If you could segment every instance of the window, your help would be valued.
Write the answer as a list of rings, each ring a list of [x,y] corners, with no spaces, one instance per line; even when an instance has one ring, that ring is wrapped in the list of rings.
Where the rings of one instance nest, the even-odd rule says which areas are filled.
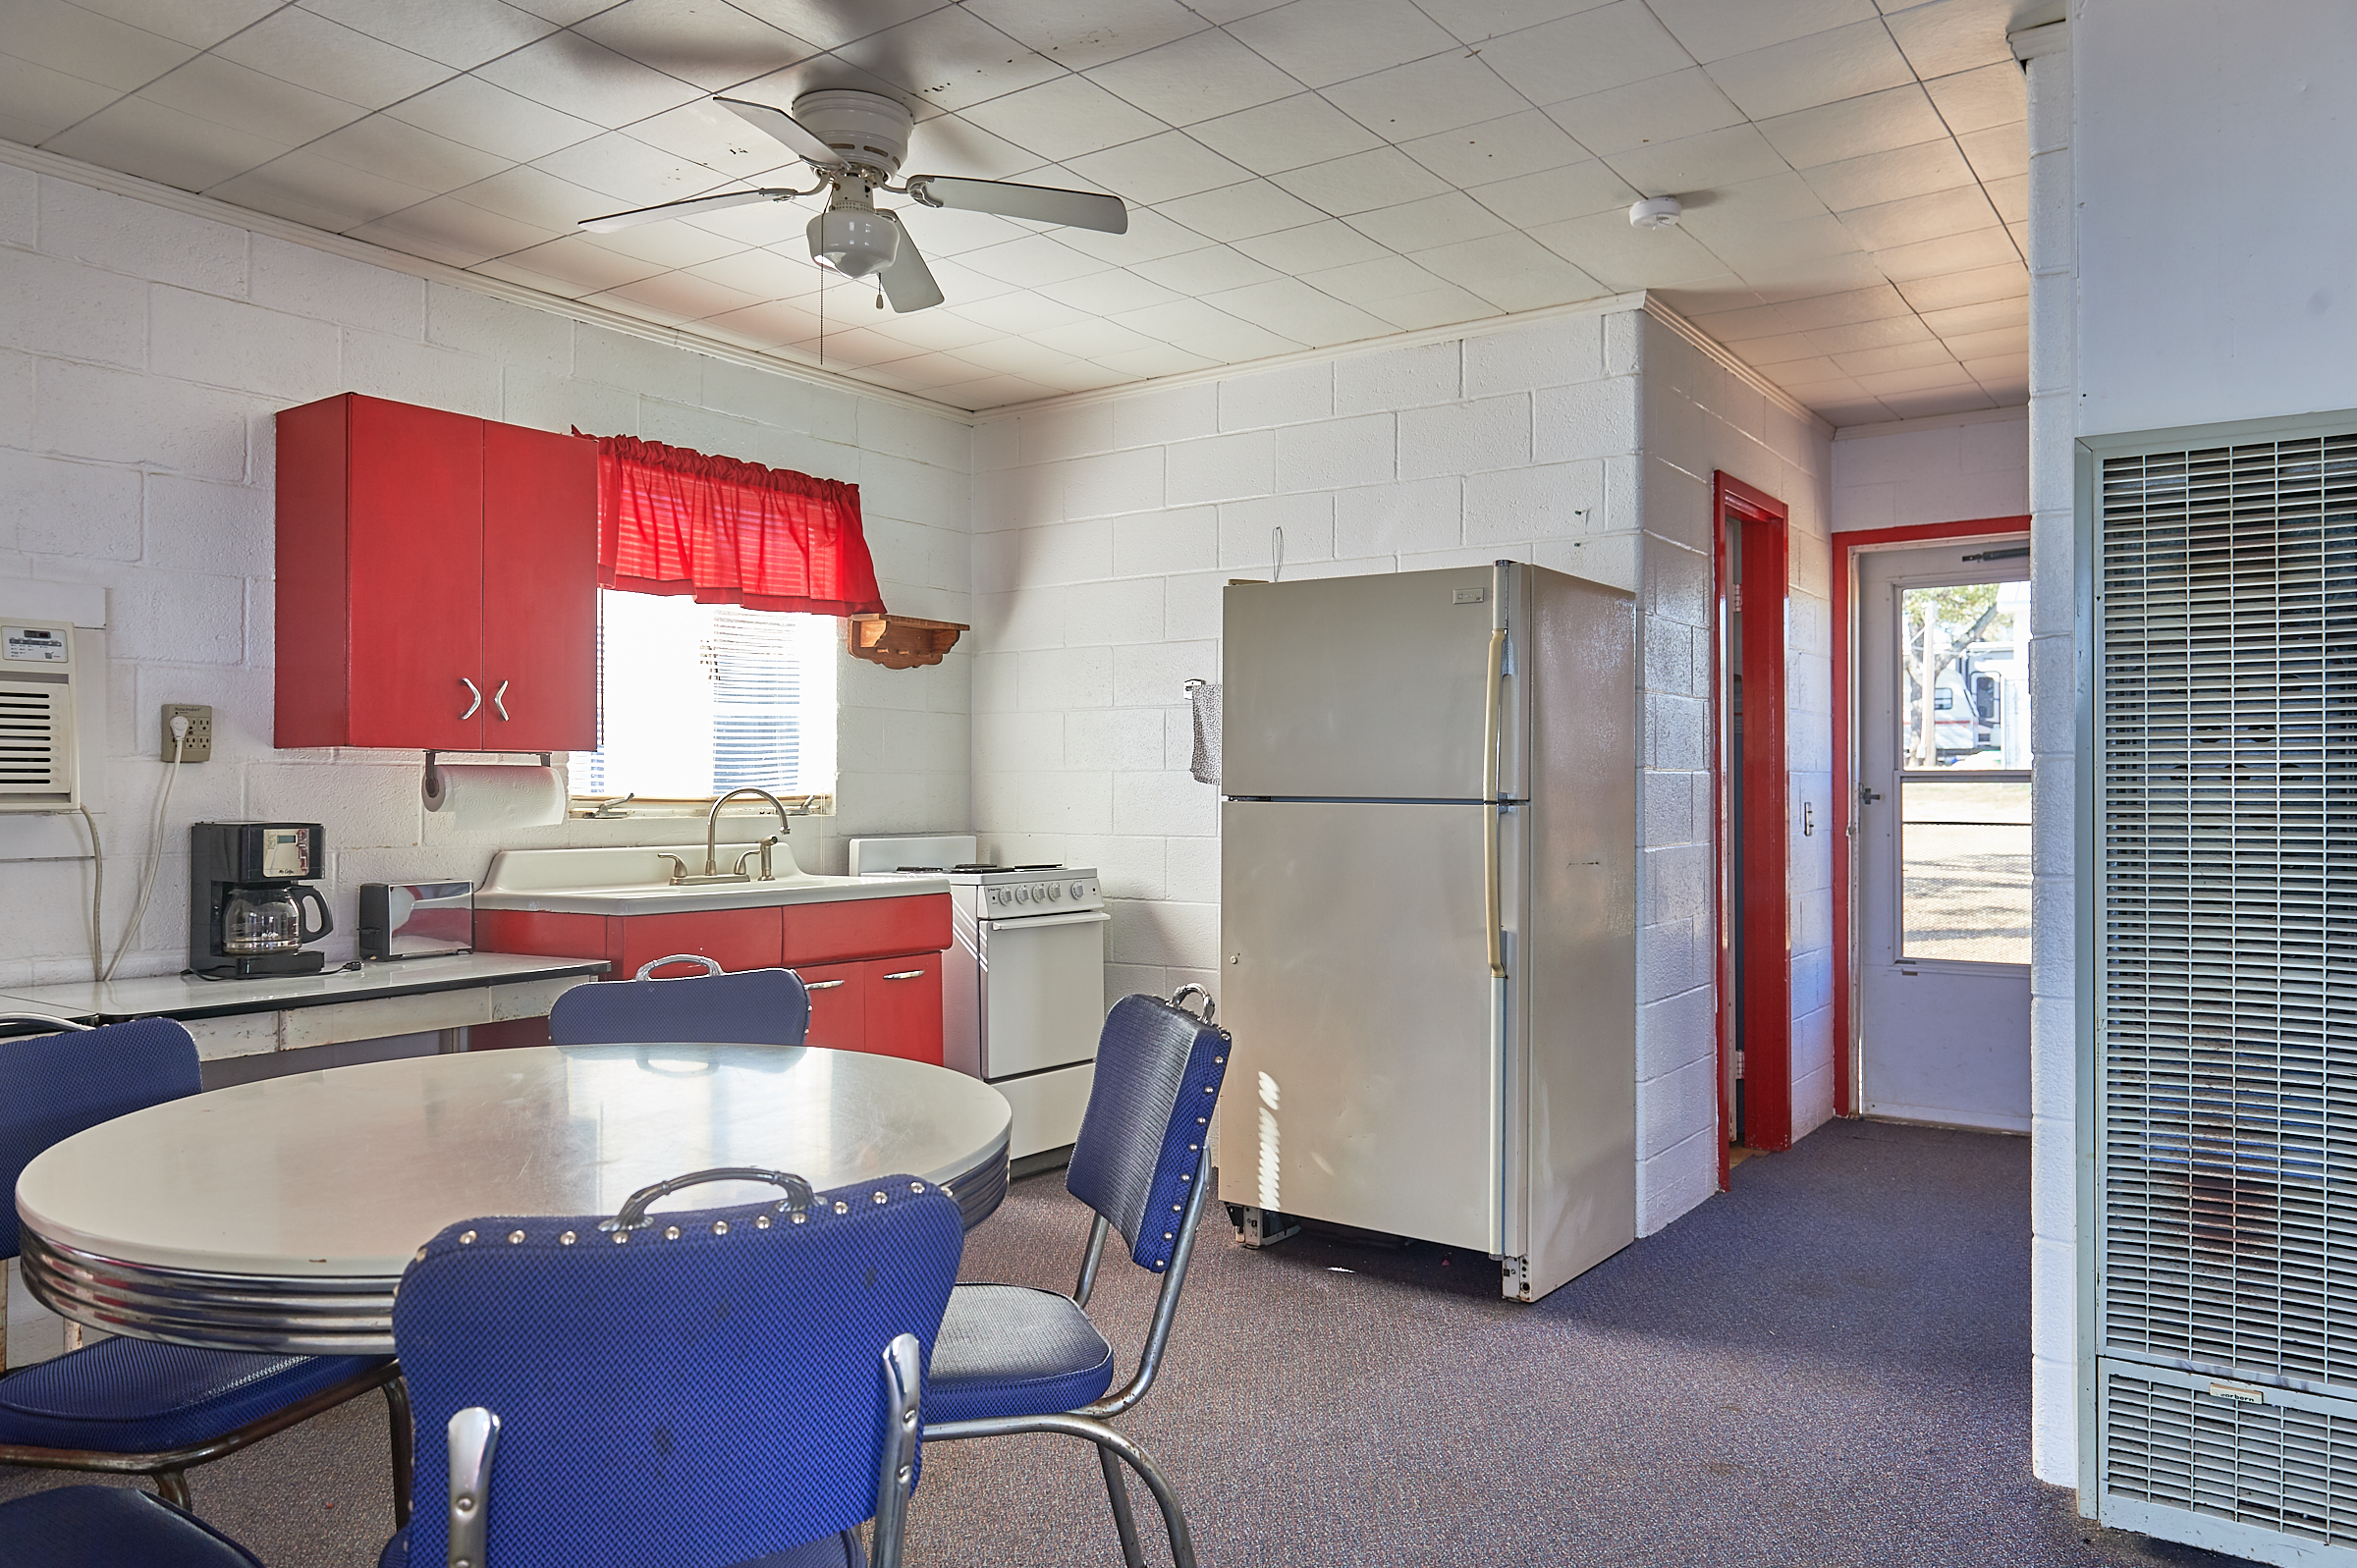
[[[833,617],[761,611],[669,596],[605,589],[600,592],[600,748],[574,760],[571,785],[576,796],[609,798],[634,793],[640,800],[702,800],[743,785],[759,786],[783,798],[811,797],[811,810],[831,811],[836,760],[836,657],[844,623]]]

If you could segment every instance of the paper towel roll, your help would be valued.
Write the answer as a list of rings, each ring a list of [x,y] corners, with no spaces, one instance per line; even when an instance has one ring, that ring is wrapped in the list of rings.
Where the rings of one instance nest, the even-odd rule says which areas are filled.
[[[551,826],[565,821],[567,802],[557,771],[548,767],[436,764],[425,771],[421,796],[427,811],[441,815],[462,829],[484,830]]]

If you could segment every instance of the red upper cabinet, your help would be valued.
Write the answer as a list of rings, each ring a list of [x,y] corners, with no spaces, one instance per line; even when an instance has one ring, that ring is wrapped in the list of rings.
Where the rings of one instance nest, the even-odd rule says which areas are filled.
[[[349,394],[278,414],[276,745],[514,751],[593,749],[596,744],[596,453],[593,442]]]

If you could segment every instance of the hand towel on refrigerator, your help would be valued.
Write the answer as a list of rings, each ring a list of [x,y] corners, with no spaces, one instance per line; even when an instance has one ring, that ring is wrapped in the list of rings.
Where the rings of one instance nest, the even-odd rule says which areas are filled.
[[[1217,683],[1198,680],[1189,682],[1187,688],[1192,704],[1193,739],[1191,774],[1197,781],[1216,785],[1221,780],[1222,686]]]

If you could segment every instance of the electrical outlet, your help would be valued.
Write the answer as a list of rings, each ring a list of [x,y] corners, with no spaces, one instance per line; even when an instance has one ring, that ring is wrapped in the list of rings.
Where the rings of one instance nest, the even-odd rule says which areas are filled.
[[[185,763],[204,762],[210,759],[213,730],[213,709],[209,705],[168,704],[162,705],[161,757],[170,762],[175,754],[175,738],[172,731],[172,720],[183,715],[188,719],[188,731],[180,749],[180,760]]]

